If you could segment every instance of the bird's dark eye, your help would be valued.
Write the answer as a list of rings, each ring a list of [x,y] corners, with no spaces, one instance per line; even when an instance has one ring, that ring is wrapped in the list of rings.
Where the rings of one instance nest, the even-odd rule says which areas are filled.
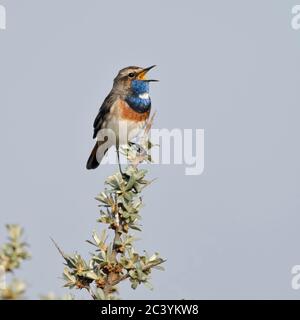
[[[136,75],[134,73],[130,73],[128,74],[129,78],[132,78]]]

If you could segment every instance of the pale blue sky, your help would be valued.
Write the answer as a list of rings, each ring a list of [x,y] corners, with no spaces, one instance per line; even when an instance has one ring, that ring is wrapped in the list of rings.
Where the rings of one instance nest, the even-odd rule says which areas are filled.
[[[205,128],[205,170],[202,176],[184,176],[184,166],[149,166],[151,177],[159,178],[144,194],[146,206],[143,210],[143,233],[137,247],[158,252],[168,259],[165,272],[154,271],[152,283],[156,289],[152,292],[142,287],[133,292],[128,285],[122,286],[122,298],[158,299],[263,298],[284,298],[299,299],[300,291],[291,290],[291,271],[293,265],[300,264],[299,197],[300,156],[299,149],[299,81],[300,31],[293,31],[290,24],[293,1],[241,1],[237,0],[199,1],[159,0],[101,1],[66,0],[37,1],[0,0],[7,10],[7,31],[0,31],[0,143],[1,147],[0,186],[0,225],[16,221],[26,228],[27,239],[31,244],[33,259],[25,264],[19,274],[29,282],[29,298],[51,291],[61,294],[67,290],[61,288],[62,259],[50,241],[50,235],[68,252],[76,250],[87,255],[91,248],[84,242],[97,227],[98,209],[94,196],[103,189],[103,179],[116,168],[108,165],[90,173],[84,167],[92,145],[92,123],[99,107],[111,87],[113,77],[120,68],[130,65],[159,65],[153,74],[162,81],[150,90],[154,108],[157,112],[156,128]]]

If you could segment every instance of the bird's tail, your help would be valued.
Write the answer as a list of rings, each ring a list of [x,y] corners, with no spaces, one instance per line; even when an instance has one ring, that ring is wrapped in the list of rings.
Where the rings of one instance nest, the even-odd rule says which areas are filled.
[[[105,144],[105,142],[101,143],[102,142],[97,141],[93,149],[87,162],[86,167],[88,170],[92,169],[96,169],[99,165],[100,164],[102,159],[108,150],[107,146],[106,148],[104,151],[102,150],[101,149],[101,145],[104,144]]]

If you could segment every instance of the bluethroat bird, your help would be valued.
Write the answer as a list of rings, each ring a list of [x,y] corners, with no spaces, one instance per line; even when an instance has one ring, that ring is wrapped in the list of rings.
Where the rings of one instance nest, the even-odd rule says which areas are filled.
[[[111,146],[116,145],[119,167],[121,172],[119,153],[119,146],[128,143],[137,136],[149,117],[151,109],[151,100],[149,94],[149,83],[156,80],[147,80],[147,72],[156,66],[151,66],[147,68],[143,68],[134,66],[130,66],[120,70],[113,83],[113,88],[105,99],[94,122],[94,131],[93,138],[97,140],[88,160],[86,167],[88,169],[96,169],[99,165],[103,157]]]

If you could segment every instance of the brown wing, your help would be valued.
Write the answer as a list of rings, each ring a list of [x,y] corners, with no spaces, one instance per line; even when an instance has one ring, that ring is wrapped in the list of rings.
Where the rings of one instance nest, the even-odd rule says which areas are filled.
[[[105,99],[100,108],[97,116],[95,120],[93,125],[94,129],[93,138],[96,138],[97,134],[100,129],[102,129],[102,125],[108,113],[109,113],[112,106],[116,100],[117,99],[117,95],[112,91],[110,93]]]

